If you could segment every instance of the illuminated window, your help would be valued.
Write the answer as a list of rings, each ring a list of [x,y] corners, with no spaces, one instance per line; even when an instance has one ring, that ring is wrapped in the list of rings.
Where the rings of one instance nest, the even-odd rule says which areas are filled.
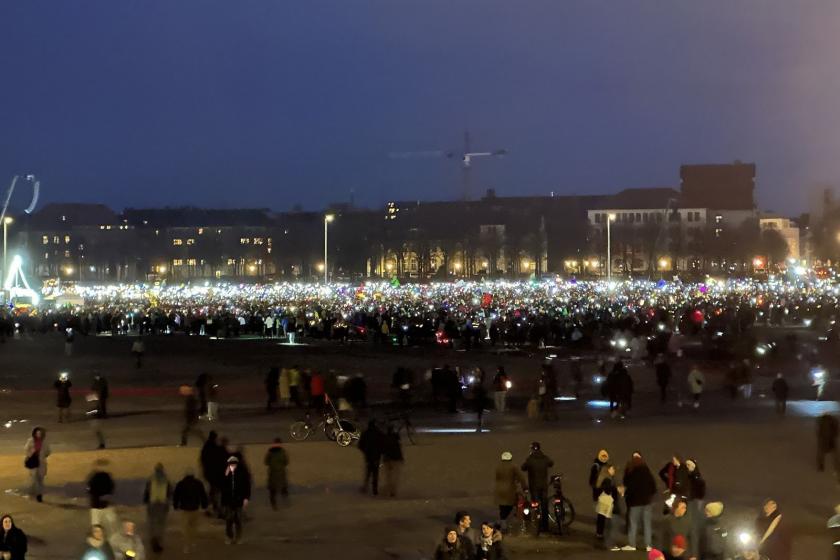
[[[64,238],[64,242],[65,244],[69,244],[70,242],[70,237],[69,235],[65,235]]]
[[[173,266],[182,266],[183,264],[183,260],[181,259],[173,259]]]
[[[59,236],[55,235],[54,237],[53,235],[53,244],[59,244]]]
[[[84,251],[84,244],[79,244],[78,249],[80,252],[83,251]]]
[[[188,238],[187,241],[187,245],[194,245],[195,243],[195,239],[191,238]]]
[[[70,252],[69,250],[65,250],[64,253],[64,257],[66,258],[70,258]]]
[[[256,245],[261,245],[264,243],[264,239],[260,237],[257,237],[253,238],[253,244]]]
[[[272,239],[273,238],[269,237],[267,239],[267,245],[270,247],[272,244]]]
[[[227,264],[231,266],[235,265],[237,260],[230,258],[227,260]]]
[[[110,225],[106,225],[106,230],[111,230],[112,228],[112,226]]]
[[[198,228],[197,232],[199,236],[200,235],[203,235],[204,231],[204,228]]]
[[[221,270],[216,270],[215,272],[215,276],[217,279],[221,278]]]
[[[183,243],[182,239],[178,238],[174,238],[172,242],[173,246],[181,246]]]
[[[66,221],[66,215],[62,215],[61,217],[61,221],[64,222]]]
[[[195,266],[196,264],[196,259],[192,258],[187,260],[187,264],[190,266]]]
[[[715,222],[716,224],[720,224],[723,220],[723,216],[718,214],[719,215],[715,215]]]
[[[240,244],[245,245],[249,244],[250,242],[250,238],[241,238],[240,240]]]
[[[47,259],[49,258],[49,253],[45,253],[45,254],[44,258]]]
[[[105,230],[106,226],[104,225],[100,225],[100,230]]]
[[[42,241],[45,245],[49,243],[49,237],[45,235],[42,237]]]
[[[272,248],[270,247],[267,248],[267,253],[270,254],[271,254],[272,250]]]
[[[204,266],[206,262],[205,259],[201,259],[200,261],[200,265]]]

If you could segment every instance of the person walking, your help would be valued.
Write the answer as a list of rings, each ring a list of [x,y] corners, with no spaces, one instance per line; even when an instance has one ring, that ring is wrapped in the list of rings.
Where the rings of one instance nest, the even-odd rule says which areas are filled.
[[[776,412],[783,417],[786,413],[786,408],[789,391],[789,386],[782,373],[778,372],[771,387],[774,395]]]
[[[207,414],[207,390],[211,382],[210,375],[205,372],[203,372],[198,375],[194,384],[195,391],[199,400],[198,416],[201,417]]]
[[[399,485],[404,458],[399,433],[389,423],[383,442],[383,447],[382,464],[385,476],[385,495],[392,497],[396,497]]]
[[[92,525],[88,536],[85,540],[86,548],[85,552],[82,556],[82,558],[102,560],[115,560],[114,552],[106,537],[103,527],[99,525]]]
[[[109,541],[114,553],[115,560],[145,560],[146,556],[142,539],[136,533],[136,525],[131,521],[124,521],[122,525],[122,531],[110,537]]]
[[[817,468],[821,473],[825,468],[825,456],[830,453],[835,471],[835,476],[840,477],[840,456],[838,456],[837,442],[838,432],[838,420],[827,412],[817,418]]]
[[[494,402],[494,406],[497,412],[503,413],[506,412],[506,405],[507,393],[512,384],[503,366],[499,366],[493,380]]]
[[[181,433],[181,437],[180,446],[186,446],[188,442],[188,435],[191,433],[198,435],[199,439],[203,439],[203,435],[200,430],[196,427],[199,417],[199,403],[196,397],[194,388],[183,384],[180,388],[180,393],[184,398],[184,424]]]
[[[214,422],[219,420],[219,384],[213,383],[208,387],[207,396],[208,400],[207,405],[207,415],[206,417],[209,422]]]
[[[764,556],[772,560],[792,560],[792,543],[787,521],[783,517],[775,500],[769,499],[763,503],[762,511],[756,522],[756,528],[759,541],[759,552]]]
[[[176,484],[172,497],[173,509],[181,512],[181,516],[183,531],[183,553],[188,554],[194,550],[195,537],[200,512],[208,508],[208,498],[202,483],[193,475],[192,471],[188,470],[184,478]]]
[[[109,397],[109,387],[107,379],[99,374],[96,374],[91,386],[91,392],[97,397],[96,416],[100,419],[104,419],[108,417],[107,408],[107,401]]]
[[[634,452],[625,470],[623,477],[623,484],[625,488],[625,502],[627,506],[629,518],[628,529],[628,545],[622,548],[628,550],[636,550],[636,537],[640,524],[642,524],[645,547],[648,552],[652,548],[652,501],[657,492],[655,478],[640,453]]]
[[[271,412],[277,401],[280,375],[280,369],[276,366],[272,366],[269,370],[265,378],[265,388],[267,397],[266,412]]]
[[[14,524],[13,518],[7,514],[0,517],[0,556],[4,560],[24,560],[28,549],[28,545],[27,538],[24,532]]]
[[[243,519],[243,511],[247,506],[251,496],[251,480],[247,470],[240,467],[238,457],[234,455],[228,458],[221,491],[221,502],[226,523],[226,544],[237,544],[241,542],[243,529],[242,525]]]
[[[383,435],[377,426],[375,420],[370,420],[367,429],[362,433],[358,442],[358,448],[363,453],[365,464],[365,473],[360,492],[367,493],[368,484],[370,481],[372,493],[374,496],[378,495],[379,468],[383,450]]]
[[[217,517],[222,517],[220,502],[220,493],[223,482],[228,454],[225,448],[218,440],[218,435],[215,431],[211,431],[201,450],[200,459],[202,470],[202,474],[208,485],[209,491],[209,500],[212,509]]]
[[[288,498],[288,490],[287,469],[289,462],[288,455],[282,444],[281,438],[277,437],[274,441],[273,445],[269,448],[264,459],[264,463],[267,468],[268,481],[267,485],[271,507],[275,510],[277,509],[277,500],[276,498],[278,491],[285,503]]]
[[[146,484],[143,501],[147,508],[147,523],[152,551],[156,554],[160,554],[164,549],[163,545],[172,492],[172,488],[162,464],[160,463],[155,465],[153,473]]]
[[[531,445],[531,451],[529,456],[521,466],[521,470],[527,474],[528,484],[532,499],[537,500],[540,506],[541,513],[539,526],[537,529],[537,534],[548,531],[548,483],[549,469],[554,466],[553,460],[543,453],[539,442],[533,442]]]
[[[668,389],[672,375],[671,368],[664,354],[661,353],[657,355],[655,362],[655,369],[656,379],[660,394],[660,401],[663,405],[666,402]]]
[[[24,466],[28,469],[31,483],[31,494],[35,496],[38,502],[42,502],[43,498],[44,480],[47,473],[47,459],[51,452],[49,444],[46,440],[46,433],[44,429],[36,426],[33,430],[24,447]]]
[[[494,498],[499,511],[499,520],[504,525],[514,508],[521,489],[521,492],[525,492],[528,487],[524,476],[521,470],[512,462],[513,456],[508,450],[501,454],[501,462],[497,465],[495,474]]]
[[[310,397],[310,407],[312,407],[319,411],[323,411],[326,404],[326,400],[325,381],[323,376],[316,370],[312,372],[310,380],[310,387],[309,391]]]
[[[690,393],[691,393],[693,401],[693,406],[696,410],[700,405],[700,398],[704,388],[705,382],[705,377],[696,364],[692,368],[687,378]]]
[[[104,458],[99,458],[94,463],[93,468],[87,479],[87,490],[90,501],[90,524],[102,526],[107,536],[112,536],[120,529],[116,513],[106,498],[114,494],[115,486],[112,476],[106,469],[110,463]]]
[[[56,391],[57,395],[58,422],[62,423],[69,420],[70,411],[69,411],[72,401],[70,390],[72,383],[69,378],[69,374],[65,372],[62,372],[54,383],[54,387]]]

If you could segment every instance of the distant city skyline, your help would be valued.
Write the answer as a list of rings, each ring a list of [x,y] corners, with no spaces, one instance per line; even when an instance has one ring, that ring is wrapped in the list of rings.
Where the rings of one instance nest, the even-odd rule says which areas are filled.
[[[680,164],[755,162],[758,207],[792,216],[806,210],[811,186],[840,183],[840,116],[835,109],[840,80],[836,48],[840,27],[840,4],[826,0],[795,4],[783,0],[665,4],[643,0],[508,3],[501,0],[430,1],[413,3],[328,1],[303,5],[263,1],[229,3],[218,0],[151,1],[135,4],[95,0],[80,5],[34,1],[0,6],[0,66],[10,83],[0,91],[0,186],[4,190],[15,173],[35,173],[43,184],[42,202],[101,202],[113,208],[176,206],[320,209],[352,198],[358,206],[376,208],[388,201],[458,199],[461,185],[460,161],[443,157],[388,157],[392,153],[459,151],[468,128],[476,151],[506,149],[509,155],[475,162],[472,192],[477,199],[490,187],[501,196],[614,193],[632,187],[678,187]]]

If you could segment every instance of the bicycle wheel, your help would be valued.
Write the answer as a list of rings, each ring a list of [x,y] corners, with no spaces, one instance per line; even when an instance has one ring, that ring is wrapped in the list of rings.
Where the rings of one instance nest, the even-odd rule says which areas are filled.
[[[573,505],[568,499],[564,497],[562,501],[559,505],[559,508],[562,508],[562,515],[561,519],[563,528],[567,528],[574,522],[575,518],[575,510]]]
[[[335,440],[338,444],[343,447],[347,447],[352,443],[353,439],[351,433],[344,431],[337,431]]]
[[[290,434],[292,438],[297,441],[302,441],[307,439],[311,435],[312,431],[312,426],[308,423],[304,421],[299,421],[293,423],[290,428]]]
[[[407,439],[412,445],[416,445],[416,431],[413,425],[410,421],[406,420],[403,426],[405,430]]]

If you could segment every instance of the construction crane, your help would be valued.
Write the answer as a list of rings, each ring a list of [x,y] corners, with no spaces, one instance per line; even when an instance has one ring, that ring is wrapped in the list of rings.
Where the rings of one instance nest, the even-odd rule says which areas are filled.
[[[462,163],[462,191],[461,196],[463,200],[470,200],[472,196],[471,174],[472,162],[473,159],[483,157],[501,157],[509,152],[505,149],[500,149],[492,151],[478,152],[471,151],[470,135],[469,131],[465,131],[464,136],[464,143],[462,151],[451,151],[445,152],[441,150],[432,150],[409,152],[399,152],[388,154],[393,159],[434,158],[441,157],[445,157],[449,159],[460,159]]]

